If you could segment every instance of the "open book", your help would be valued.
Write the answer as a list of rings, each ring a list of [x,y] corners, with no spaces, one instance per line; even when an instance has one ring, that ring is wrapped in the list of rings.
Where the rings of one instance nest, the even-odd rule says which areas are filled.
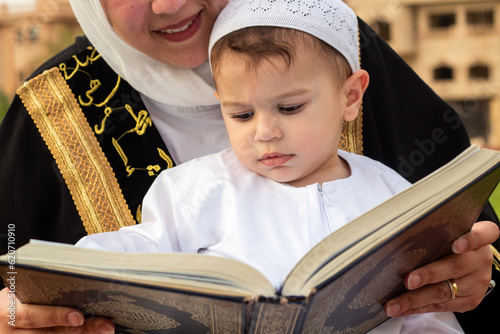
[[[27,303],[60,305],[78,307],[87,314],[108,317],[116,324],[118,332],[141,333],[225,333],[266,332],[277,333],[358,332],[366,332],[387,319],[382,306],[388,300],[404,292],[403,277],[412,270],[451,253],[451,243],[471,228],[500,179],[500,152],[472,147],[437,171],[333,233],[308,252],[289,274],[280,291],[276,291],[270,282],[254,268],[234,260],[198,254],[122,253],[77,248],[68,245],[42,242],[32,242],[1,257],[0,275],[18,299]]]

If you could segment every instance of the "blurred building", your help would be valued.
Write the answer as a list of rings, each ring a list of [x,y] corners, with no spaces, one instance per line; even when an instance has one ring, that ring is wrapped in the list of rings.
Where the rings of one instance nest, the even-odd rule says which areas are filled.
[[[75,36],[82,33],[67,0],[36,0],[32,6],[15,6],[0,5],[0,91],[10,99],[14,96],[15,91],[26,78],[39,66],[51,56],[64,48],[74,41]]]
[[[375,29],[437,93],[457,110],[465,123],[468,131],[474,142],[491,147],[500,148],[500,0],[345,0],[358,15]]]
[[[500,0],[343,0],[348,4],[387,41],[430,86],[459,112],[474,142],[500,149]],[[10,100],[23,80],[48,58],[71,43],[81,31],[67,0],[36,0],[35,5],[30,7],[0,7],[0,93],[8,96]]]

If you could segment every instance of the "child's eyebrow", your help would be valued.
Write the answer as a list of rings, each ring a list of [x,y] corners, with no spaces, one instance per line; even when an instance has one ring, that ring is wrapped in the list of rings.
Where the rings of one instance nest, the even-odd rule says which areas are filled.
[[[310,91],[309,89],[301,88],[290,91],[288,91],[282,94],[275,96],[274,96],[269,100],[276,101],[303,95],[309,93]],[[250,105],[251,104],[237,101],[225,100],[221,100],[221,105],[225,107],[249,107]]]
[[[229,101],[221,100],[221,106],[228,107],[238,108],[241,107],[247,107],[251,106],[249,104],[236,101]]]
[[[294,90],[286,92],[275,97],[276,100],[279,100],[306,94],[310,92],[310,90],[305,88],[299,88]]]

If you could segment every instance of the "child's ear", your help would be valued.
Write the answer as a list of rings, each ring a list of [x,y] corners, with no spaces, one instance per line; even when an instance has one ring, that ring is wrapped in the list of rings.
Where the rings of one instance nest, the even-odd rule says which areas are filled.
[[[220,98],[217,89],[214,94],[214,95],[220,102]]]
[[[364,70],[358,70],[346,80],[344,87],[344,93],[346,97],[346,104],[344,114],[344,121],[353,121],[357,117],[361,103],[362,105],[363,96],[368,86],[369,82],[369,74]]]

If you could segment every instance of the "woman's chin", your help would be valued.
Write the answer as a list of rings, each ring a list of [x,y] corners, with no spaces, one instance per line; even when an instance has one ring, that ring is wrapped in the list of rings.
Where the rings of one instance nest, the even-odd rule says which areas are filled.
[[[169,57],[157,58],[155,59],[165,64],[177,67],[184,68],[194,68],[199,66],[203,64],[208,60],[208,56],[207,52],[202,52],[204,53],[188,55],[184,54],[178,57]]]

